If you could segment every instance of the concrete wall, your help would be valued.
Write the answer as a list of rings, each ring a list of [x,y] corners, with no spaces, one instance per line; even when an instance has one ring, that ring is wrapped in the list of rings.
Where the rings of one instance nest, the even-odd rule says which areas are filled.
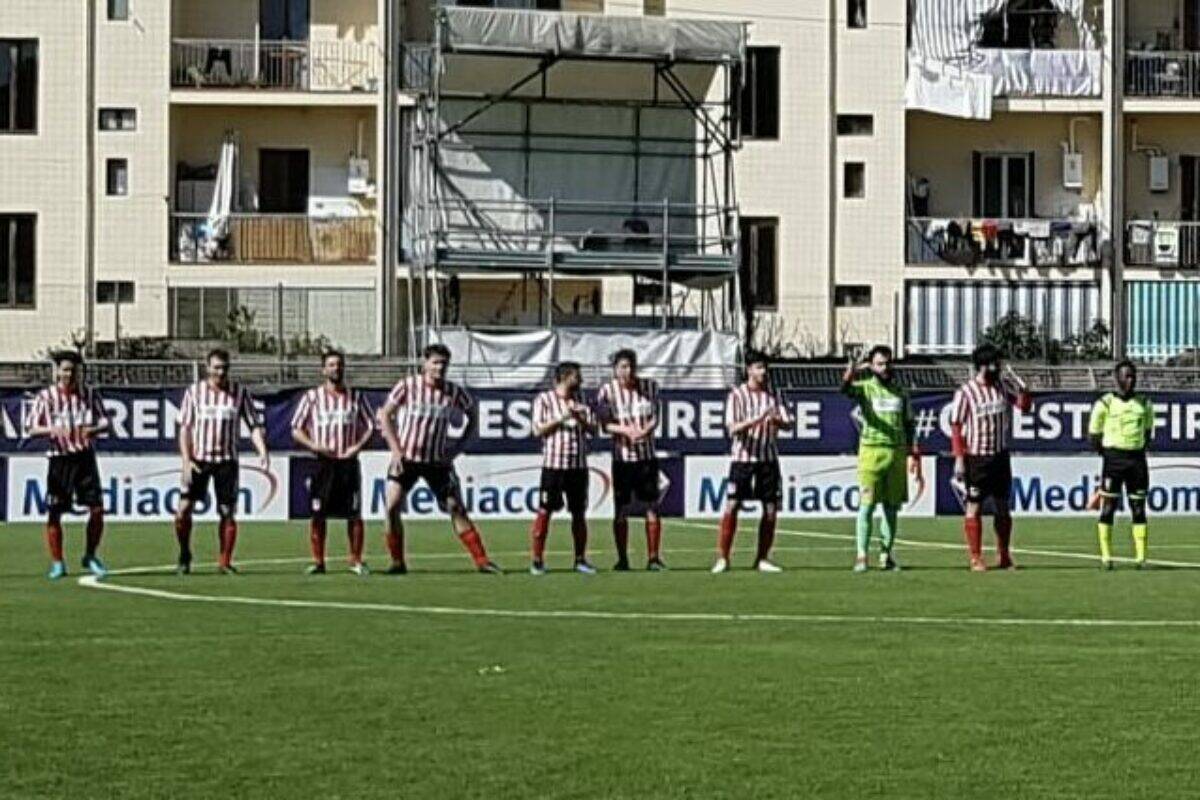
[[[84,326],[84,286],[83,277],[86,180],[85,157],[85,82],[79,78],[86,70],[86,16],[83,5],[75,0],[5,0],[0,15],[0,36],[38,39],[39,83],[37,134],[0,135],[0,213],[36,213],[37,220],[35,309],[31,310],[0,309],[0,358],[30,358]]]
[[[1035,152],[1035,210],[1038,216],[1068,217],[1094,202],[1099,191],[1102,171],[1100,116],[1088,115],[1085,122],[1077,125],[1076,147],[1084,156],[1084,186],[1082,190],[1064,189],[1062,183],[1062,143],[1068,140],[1071,115],[1003,113],[986,122],[954,119],[918,112],[909,115],[907,150],[908,170],[913,177],[925,177],[930,183],[930,210],[933,217],[971,216],[972,207],[972,152]]]
[[[1127,219],[1152,219],[1156,213],[1164,220],[1178,220],[1182,216],[1180,155],[1200,156],[1200,118],[1194,115],[1140,115],[1135,118],[1126,118],[1126,134],[1125,207]],[[1139,144],[1143,147],[1153,146],[1162,150],[1170,158],[1170,189],[1163,193],[1152,193],[1149,189],[1149,154],[1132,152],[1133,142],[1132,126],[1137,122]]]

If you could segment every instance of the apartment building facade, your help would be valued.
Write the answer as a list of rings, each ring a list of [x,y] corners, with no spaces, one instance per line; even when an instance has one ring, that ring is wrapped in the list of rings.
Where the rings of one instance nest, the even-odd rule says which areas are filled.
[[[79,337],[110,343],[120,335],[215,340],[233,323],[250,350],[323,335],[357,352],[376,352],[383,338],[380,287],[384,283],[380,209],[386,198],[380,163],[384,107],[383,0],[217,0],[89,0],[85,3],[14,0],[0,6],[0,93],[9,113],[0,144],[0,226],[6,246],[0,286],[0,358],[26,358]],[[244,320],[231,322],[230,313],[245,308]]]
[[[386,161],[413,157],[406,146],[389,148],[387,67],[432,37],[431,5],[493,9],[496,14],[602,13],[610,17],[747,22],[746,60],[735,105],[736,148],[732,160],[740,302],[753,312],[759,341],[799,355],[823,355],[881,341],[921,356],[969,353],[981,328],[1016,310],[1064,339],[1102,321],[1112,329],[1115,349],[1158,361],[1200,346],[1200,213],[1194,116],[1200,113],[1200,3],[1134,0],[477,0],[435,4],[389,0],[106,0],[81,4],[10,0],[0,11],[0,198],[0,358],[27,357],[83,328],[102,341],[124,334],[204,339],[220,334],[232,312],[245,307],[264,337],[324,336],[356,353],[403,352],[433,296],[412,291],[413,256],[397,229],[412,191]],[[465,275],[451,283],[458,315],[473,309],[502,325],[538,323],[523,278]],[[579,278],[533,292],[570,311],[637,307],[643,288],[633,278]],[[398,107],[419,106],[423,88],[397,82]],[[716,80],[704,85],[712,101],[729,88]],[[586,80],[569,91],[595,96]]]

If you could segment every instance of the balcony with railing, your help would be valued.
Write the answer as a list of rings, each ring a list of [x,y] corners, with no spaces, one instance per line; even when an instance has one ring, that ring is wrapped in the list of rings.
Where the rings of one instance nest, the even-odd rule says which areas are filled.
[[[1200,222],[1157,220],[1134,220],[1127,223],[1125,242],[1125,261],[1128,266],[1153,267],[1163,269],[1200,269]]]
[[[1038,268],[1095,266],[1100,263],[1100,234],[1096,223],[1085,220],[1033,218],[942,218],[914,217],[907,221],[906,262],[911,265],[930,265],[1026,267]]]
[[[171,79],[172,87],[194,89],[251,89],[299,92],[376,92],[380,84],[382,57],[376,44],[345,41],[264,41],[217,39],[177,39],[172,44]]]
[[[360,265],[373,263],[376,251],[376,218],[372,215],[349,217],[321,217],[299,214],[234,213],[223,217],[212,217],[202,214],[172,214],[170,221],[171,262],[176,264],[305,265]]]

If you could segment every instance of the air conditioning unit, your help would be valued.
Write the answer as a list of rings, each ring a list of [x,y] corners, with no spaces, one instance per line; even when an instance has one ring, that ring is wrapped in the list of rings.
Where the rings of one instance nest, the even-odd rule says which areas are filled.
[[[1063,184],[1064,188],[1078,190],[1083,188],[1083,155],[1080,153],[1065,153],[1063,161]]]
[[[370,159],[352,156],[349,160],[348,175],[348,193],[357,196],[363,196],[371,194],[372,190],[370,176]]]
[[[1165,266],[1178,266],[1179,262],[1180,242],[1180,232],[1177,225],[1160,223],[1156,230],[1154,240],[1154,264]]]
[[[1165,192],[1169,191],[1170,185],[1170,165],[1169,158],[1165,156],[1151,156],[1149,159],[1149,189],[1153,192]]]

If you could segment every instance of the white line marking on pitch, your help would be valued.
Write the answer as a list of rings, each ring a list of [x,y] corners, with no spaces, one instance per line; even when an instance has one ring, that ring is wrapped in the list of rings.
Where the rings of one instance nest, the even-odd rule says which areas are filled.
[[[1154,628],[1200,629],[1200,620],[1135,620],[1068,618],[1008,618],[803,614],[668,612],[634,612],[559,610],[534,610],[479,608],[266,598],[225,595],[203,595],[102,582],[90,575],[78,579],[78,584],[85,588],[176,602],[250,605],[284,608],[385,612],[419,615],[559,620],[567,619],[682,622],[773,622],[803,624],[873,624],[1006,627]],[[174,565],[123,568],[110,572],[110,576],[142,574],[171,570]],[[275,564],[304,562],[304,558],[287,558],[243,562],[247,564]],[[780,531],[793,535],[837,538],[836,534],[796,531]],[[933,546],[953,546],[941,543],[921,543]]]
[[[1099,555],[1093,553],[1014,547],[1010,549],[1015,554],[1022,554],[1085,560],[1099,562]],[[783,535],[820,539],[844,541],[853,541],[855,537],[850,534],[841,534],[824,532],[799,531],[780,528],[777,533]],[[897,544],[902,547],[912,547],[963,551],[965,546],[957,543],[924,541],[918,540],[898,539]],[[1149,564],[1189,569],[1200,568],[1200,562],[1190,562],[1155,559],[1149,559]],[[675,525],[713,531],[713,526],[687,521],[676,521]],[[1134,563],[1136,559],[1114,556],[1112,561]]]

